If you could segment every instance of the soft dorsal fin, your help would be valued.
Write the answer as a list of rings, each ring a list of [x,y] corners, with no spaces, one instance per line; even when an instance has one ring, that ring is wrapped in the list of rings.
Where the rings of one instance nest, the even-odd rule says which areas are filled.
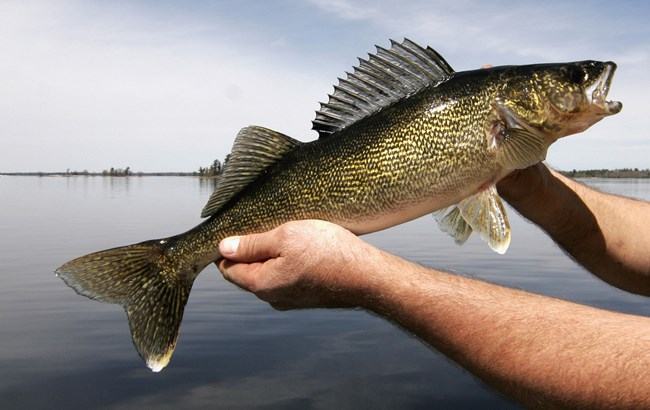
[[[359,59],[360,63],[351,74],[348,71],[346,80],[339,78],[339,84],[334,87],[335,91],[329,97],[328,103],[322,103],[313,123],[313,129],[319,132],[321,138],[339,131],[360,120],[369,116],[390,105],[431,85],[435,85],[450,78],[454,72],[447,62],[435,51],[429,47],[423,48],[406,38],[401,44],[391,40],[391,48],[387,49],[377,46],[377,53],[369,55],[367,60]]]
[[[236,138],[232,150],[230,159],[217,183],[215,190],[203,210],[201,216],[206,217],[213,215],[226,203],[262,174],[268,167],[282,158],[290,151],[303,143],[285,135],[262,127],[251,126],[241,129]]]

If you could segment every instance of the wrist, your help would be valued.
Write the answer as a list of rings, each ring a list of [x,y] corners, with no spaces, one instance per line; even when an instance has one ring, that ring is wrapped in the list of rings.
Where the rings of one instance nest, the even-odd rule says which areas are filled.
[[[533,170],[521,184],[527,184],[528,195],[504,195],[504,199],[523,216],[543,229],[561,246],[566,250],[570,251],[576,247],[584,245],[587,239],[595,233],[598,227],[592,214],[585,204],[584,198],[590,194],[590,190],[581,184],[566,177],[542,165]]]
[[[547,201],[552,194],[551,192],[554,181],[555,175],[546,165],[541,162],[532,166],[522,170],[518,170],[513,172],[498,182],[497,187],[499,195],[522,214],[527,210],[539,207],[539,204]]]
[[[572,188],[568,187],[569,180],[567,180],[558,173],[550,169],[545,165],[540,163],[528,168],[514,173],[505,178],[498,186],[500,195],[516,210],[523,216],[538,225],[547,232],[551,233],[566,226],[567,205],[574,202],[575,193]]]
[[[374,263],[371,270],[366,266],[365,270],[368,274],[363,280],[360,289],[359,307],[391,320],[400,321],[395,316],[404,310],[402,304],[416,304],[418,297],[418,292],[422,291],[424,287],[422,281],[422,271],[426,269],[416,264],[375,248],[376,255],[371,259]]]

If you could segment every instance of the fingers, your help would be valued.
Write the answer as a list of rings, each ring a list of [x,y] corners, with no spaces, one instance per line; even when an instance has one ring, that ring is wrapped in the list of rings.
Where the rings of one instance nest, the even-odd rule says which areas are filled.
[[[365,288],[364,279],[372,276],[364,274],[364,264],[367,257],[370,262],[377,254],[350,232],[337,225],[320,221],[306,220],[286,223],[273,230],[266,233],[226,238],[219,245],[219,251],[224,258],[217,263],[226,280],[252,293],[278,310],[315,307],[359,307],[360,290]],[[358,274],[349,274],[350,270]]]
[[[272,286],[270,287],[262,285],[268,281],[268,276],[273,275],[274,269],[274,259],[263,262],[256,262],[251,264],[235,262],[223,259],[217,264],[225,279],[244,290],[254,293],[258,298],[268,303],[274,308],[278,310],[288,310],[297,307],[290,296],[293,292],[280,289],[280,291]]]
[[[251,264],[234,262],[226,259],[221,259],[217,264],[225,279],[243,289],[251,292],[255,290],[257,281],[260,264],[258,263]]]
[[[254,293],[260,290],[260,283],[267,280],[275,265],[274,259],[280,256],[280,250],[282,246],[282,232],[277,228],[271,231],[264,233],[230,237],[220,241],[219,250],[224,259],[220,260],[217,265],[219,269],[227,280],[246,290]]]
[[[235,261],[248,263],[270,259],[278,256],[278,251],[277,242],[274,238],[275,230],[265,233],[242,236],[238,236],[226,238],[219,243],[219,251],[223,257]]]

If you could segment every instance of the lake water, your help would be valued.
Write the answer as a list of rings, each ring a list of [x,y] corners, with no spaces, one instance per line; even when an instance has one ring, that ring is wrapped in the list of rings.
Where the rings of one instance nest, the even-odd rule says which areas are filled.
[[[454,364],[385,321],[361,311],[332,311],[320,310],[279,312],[226,282],[211,265],[196,281],[187,307],[178,345],[169,367],[157,375],[146,368],[132,346],[123,308],[80,297],[52,274],[55,268],[72,258],[101,249],[179,233],[200,222],[198,215],[212,190],[211,182],[189,177],[140,177],[118,178],[86,177],[0,177],[0,408],[112,408],[177,408],[354,409],[514,407]],[[514,239],[506,256],[497,255],[476,237],[460,248],[439,231],[431,216],[366,237],[368,241],[395,254],[426,265],[468,274],[488,281],[603,308],[650,316],[648,299],[627,294],[598,281],[566,257],[543,233],[510,210]],[[588,180],[589,184],[602,190],[650,200],[650,180]]]

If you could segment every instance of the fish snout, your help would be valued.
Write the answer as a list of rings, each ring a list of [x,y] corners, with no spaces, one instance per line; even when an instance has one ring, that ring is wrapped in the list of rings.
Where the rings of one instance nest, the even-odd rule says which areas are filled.
[[[601,109],[604,115],[612,115],[616,114],[622,110],[622,103],[618,101],[614,101],[606,100],[617,65],[613,61],[609,61],[604,63],[603,62],[604,68],[598,79],[590,88],[586,90],[587,97],[591,103]]]

